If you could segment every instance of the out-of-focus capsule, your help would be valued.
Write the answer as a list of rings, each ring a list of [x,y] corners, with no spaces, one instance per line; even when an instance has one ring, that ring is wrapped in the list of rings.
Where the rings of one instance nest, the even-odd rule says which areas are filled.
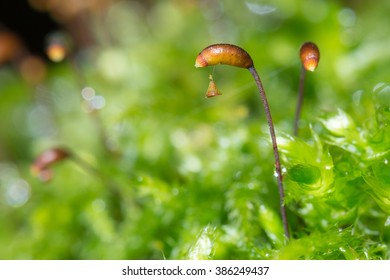
[[[54,148],[47,150],[40,154],[35,160],[31,166],[31,172],[34,176],[38,176],[39,177],[44,181],[49,181],[52,177],[52,173],[50,169],[50,167],[54,164],[70,157],[71,153],[67,150],[63,148]]]
[[[305,69],[309,71],[313,71],[317,68],[320,58],[320,53],[318,48],[316,44],[312,42],[306,42],[301,46],[300,51],[300,58],[303,65]]]

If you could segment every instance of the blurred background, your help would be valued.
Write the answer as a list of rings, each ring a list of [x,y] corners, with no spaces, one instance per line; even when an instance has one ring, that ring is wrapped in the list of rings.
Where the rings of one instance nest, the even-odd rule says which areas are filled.
[[[334,112],[340,107],[362,122],[373,112],[372,91],[377,84],[389,82],[390,40],[390,1],[258,0],[237,1],[217,0],[154,1],[94,0],[77,1],[39,0],[0,1],[0,259],[151,259],[206,258],[212,254],[217,258],[249,258],[257,256],[255,248],[275,240],[269,234],[253,230],[252,212],[247,205],[249,199],[267,203],[271,213],[278,213],[278,197],[273,177],[273,161],[264,114],[254,83],[246,70],[224,66],[196,69],[194,64],[197,54],[205,47],[214,43],[232,43],[240,46],[250,53],[264,84],[277,130],[291,134],[301,65],[298,54],[301,43],[312,40],[320,47],[321,57],[317,71],[306,74],[305,99],[300,126],[303,139],[309,135],[309,123],[322,112]],[[53,148],[58,148],[53,165],[43,167],[35,161],[39,155]],[[211,73],[223,96],[204,99]],[[209,245],[217,239],[222,245],[215,247]],[[58,157],[58,151],[66,151],[64,158]]]

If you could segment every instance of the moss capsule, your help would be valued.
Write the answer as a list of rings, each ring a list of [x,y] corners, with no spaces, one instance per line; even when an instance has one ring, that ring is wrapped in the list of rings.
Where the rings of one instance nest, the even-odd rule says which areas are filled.
[[[306,42],[301,46],[300,51],[300,58],[303,65],[305,69],[309,71],[313,71],[317,68],[320,58],[320,53],[318,48],[316,44],[311,42]]]
[[[207,47],[200,52],[196,59],[195,67],[205,67],[220,64],[224,64],[244,68],[248,68],[253,67],[253,62],[250,56],[246,51],[239,47],[234,45],[228,44],[215,44]]]
[[[48,174],[50,173],[49,169],[54,163],[59,162],[71,156],[70,152],[65,149],[61,148],[54,148],[45,151],[37,157],[33,164],[31,166],[31,171],[34,175],[42,177],[49,177],[44,174]]]
[[[195,67],[204,67],[221,64],[245,68],[251,73],[256,83],[265,112],[269,128],[275,160],[275,167],[277,175],[277,181],[279,193],[281,214],[285,236],[288,240],[290,236],[285,203],[284,198],[284,193],[283,178],[280,159],[277,144],[275,131],[268,102],[266,96],[260,77],[249,54],[244,50],[238,46],[227,44],[215,44],[207,47],[200,52],[196,58]],[[215,96],[218,92],[217,90],[212,91],[214,86],[216,90],[215,84],[211,79],[206,97]]]

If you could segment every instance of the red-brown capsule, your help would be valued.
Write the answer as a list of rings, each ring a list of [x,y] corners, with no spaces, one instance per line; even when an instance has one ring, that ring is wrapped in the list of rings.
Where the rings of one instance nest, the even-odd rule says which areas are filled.
[[[235,45],[227,44],[215,44],[207,47],[200,52],[196,59],[195,63],[195,67],[205,67],[220,64],[224,64],[244,68],[249,68],[253,66],[253,62],[250,56],[246,51],[239,47]]]
[[[41,174],[45,174],[49,172],[49,167],[55,163],[63,160],[71,156],[70,152],[65,149],[61,148],[55,148],[44,151],[42,154],[39,155],[31,166],[31,171],[34,175],[41,176],[42,178]]]
[[[309,71],[313,71],[317,68],[320,58],[320,53],[318,48],[316,44],[312,42],[306,42],[301,46],[300,51],[300,58],[303,65],[305,69]]]
[[[216,86],[216,85],[213,79],[212,75],[209,75],[210,82],[208,88],[207,92],[206,93],[206,98],[209,98],[214,97],[220,95],[222,95]]]

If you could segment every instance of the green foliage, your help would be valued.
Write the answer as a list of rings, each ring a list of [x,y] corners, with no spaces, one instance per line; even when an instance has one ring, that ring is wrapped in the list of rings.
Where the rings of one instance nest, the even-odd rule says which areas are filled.
[[[49,64],[47,79],[36,86],[22,79],[17,69],[9,65],[0,69],[0,198],[0,259],[373,259],[390,259],[390,92],[388,58],[389,30],[384,28],[387,18],[388,1],[358,4],[349,8],[340,5],[338,1],[312,1],[308,8],[303,1],[274,1],[278,12],[259,15],[255,4],[211,1],[158,1],[147,8],[130,1],[113,5],[103,24],[96,23],[97,47],[85,50],[85,56],[76,70],[71,63]],[[286,202],[292,238],[289,242],[284,239],[271,145],[262,107],[248,71],[221,66],[211,69],[194,69],[195,56],[206,46],[217,42],[233,43],[243,47],[250,53],[262,78],[276,126],[286,190]],[[298,53],[301,42],[314,40],[320,48],[321,58],[318,69],[306,76],[305,94],[299,138],[291,135],[300,67]],[[52,165],[53,179],[45,183],[30,174],[31,163],[40,152],[56,146],[67,146],[82,161],[66,160]],[[86,86],[93,88],[96,96],[104,97],[104,106],[91,110],[89,101],[80,94]],[[210,99],[203,99],[211,72],[223,95]]]

